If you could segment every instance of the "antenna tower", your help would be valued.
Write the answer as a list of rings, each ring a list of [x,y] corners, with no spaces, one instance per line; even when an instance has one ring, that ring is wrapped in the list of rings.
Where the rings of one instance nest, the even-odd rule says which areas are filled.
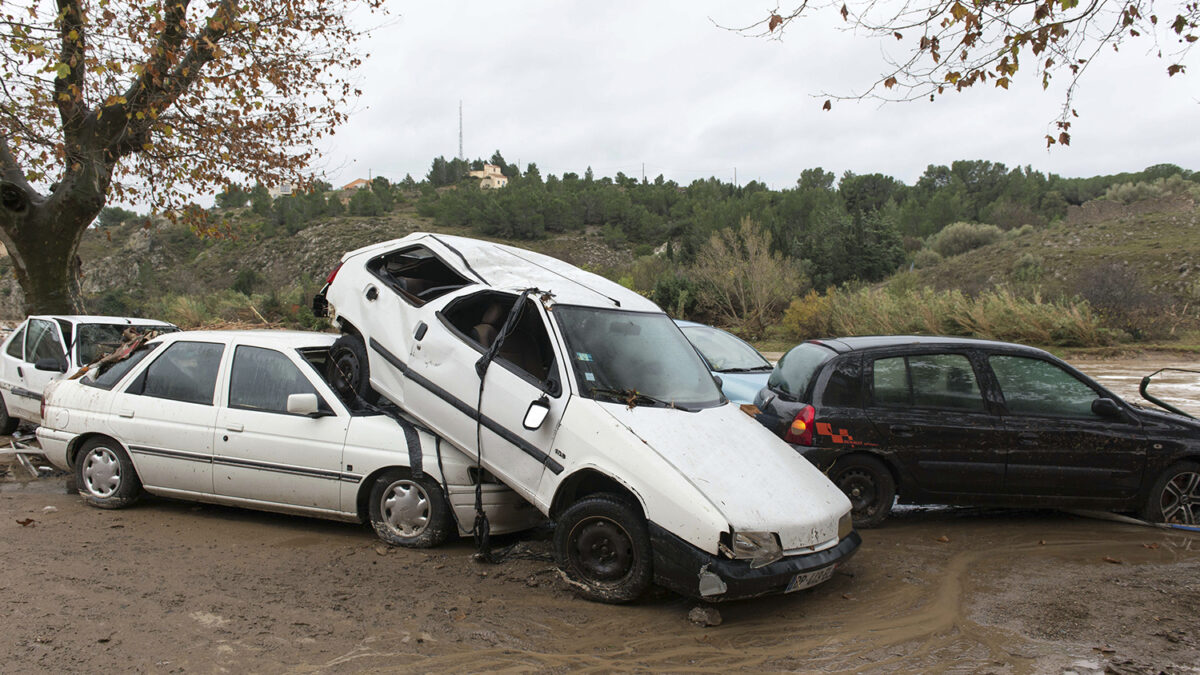
[[[461,161],[464,159],[463,144],[463,127],[462,106],[462,102],[460,99],[459,110],[459,127],[458,150],[458,157]]]

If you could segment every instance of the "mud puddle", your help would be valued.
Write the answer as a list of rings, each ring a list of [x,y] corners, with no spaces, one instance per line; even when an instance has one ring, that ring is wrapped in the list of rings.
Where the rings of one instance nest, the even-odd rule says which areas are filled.
[[[1142,378],[1161,368],[1177,368],[1200,372],[1200,360],[1172,360],[1137,358],[1128,359],[1085,361],[1071,361],[1074,366],[1129,402],[1145,406],[1156,407],[1142,398],[1138,390]],[[1172,372],[1168,371],[1155,376],[1147,390],[1150,394],[1195,416],[1200,417],[1200,373],[1190,372]]]

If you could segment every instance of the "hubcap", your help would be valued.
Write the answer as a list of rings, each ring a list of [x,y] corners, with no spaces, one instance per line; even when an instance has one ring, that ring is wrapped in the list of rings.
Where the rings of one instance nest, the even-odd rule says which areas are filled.
[[[1200,524],[1200,473],[1187,471],[1176,474],[1165,486],[1160,497],[1160,506],[1164,522],[1171,523],[1193,525]]]
[[[112,496],[119,489],[121,480],[120,471],[120,463],[114,452],[106,447],[95,447],[83,459],[82,476],[86,489],[95,496],[105,498]]]
[[[381,512],[384,520],[392,531],[402,537],[415,537],[420,535],[426,528],[430,519],[431,511],[430,501],[425,491],[415,482],[406,479],[394,482],[385,490],[381,504]]]
[[[587,578],[598,581],[612,581],[621,579],[628,574],[633,564],[634,554],[632,541],[629,535],[619,524],[605,518],[591,518],[576,524],[569,541],[569,555],[574,566]]]
[[[873,474],[865,470],[852,468],[842,473],[838,478],[837,485],[851,500],[853,512],[862,514],[869,515],[878,508],[878,499],[876,482]]]

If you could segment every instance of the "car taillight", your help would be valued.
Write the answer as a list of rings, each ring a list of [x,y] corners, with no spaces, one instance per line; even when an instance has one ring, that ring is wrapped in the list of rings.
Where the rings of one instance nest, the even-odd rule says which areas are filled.
[[[332,270],[327,277],[326,282],[328,284],[332,283],[343,263],[339,262]]]
[[[784,436],[784,440],[789,443],[800,445],[811,446],[813,442],[813,424],[815,416],[815,408],[810,405],[805,405],[796,415],[787,430]]]

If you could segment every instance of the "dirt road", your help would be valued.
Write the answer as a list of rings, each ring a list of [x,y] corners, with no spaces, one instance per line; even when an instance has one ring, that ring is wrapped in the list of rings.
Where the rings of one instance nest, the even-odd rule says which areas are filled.
[[[1058,673],[1063,671],[1200,673],[1200,536],[1079,518],[1058,513],[938,509],[902,511],[881,529],[865,531],[861,552],[829,583],[794,595],[718,606],[723,625],[704,629],[686,619],[694,603],[663,592],[632,606],[604,606],[576,599],[559,579],[549,559],[545,532],[498,543],[520,543],[517,553],[499,566],[475,563],[469,541],[430,551],[387,549],[364,527],[157,499],[118,512],[88,508],[58,479],[0,483],[0,672],[402,672],[667,670],[679,672],[765,671]]]

